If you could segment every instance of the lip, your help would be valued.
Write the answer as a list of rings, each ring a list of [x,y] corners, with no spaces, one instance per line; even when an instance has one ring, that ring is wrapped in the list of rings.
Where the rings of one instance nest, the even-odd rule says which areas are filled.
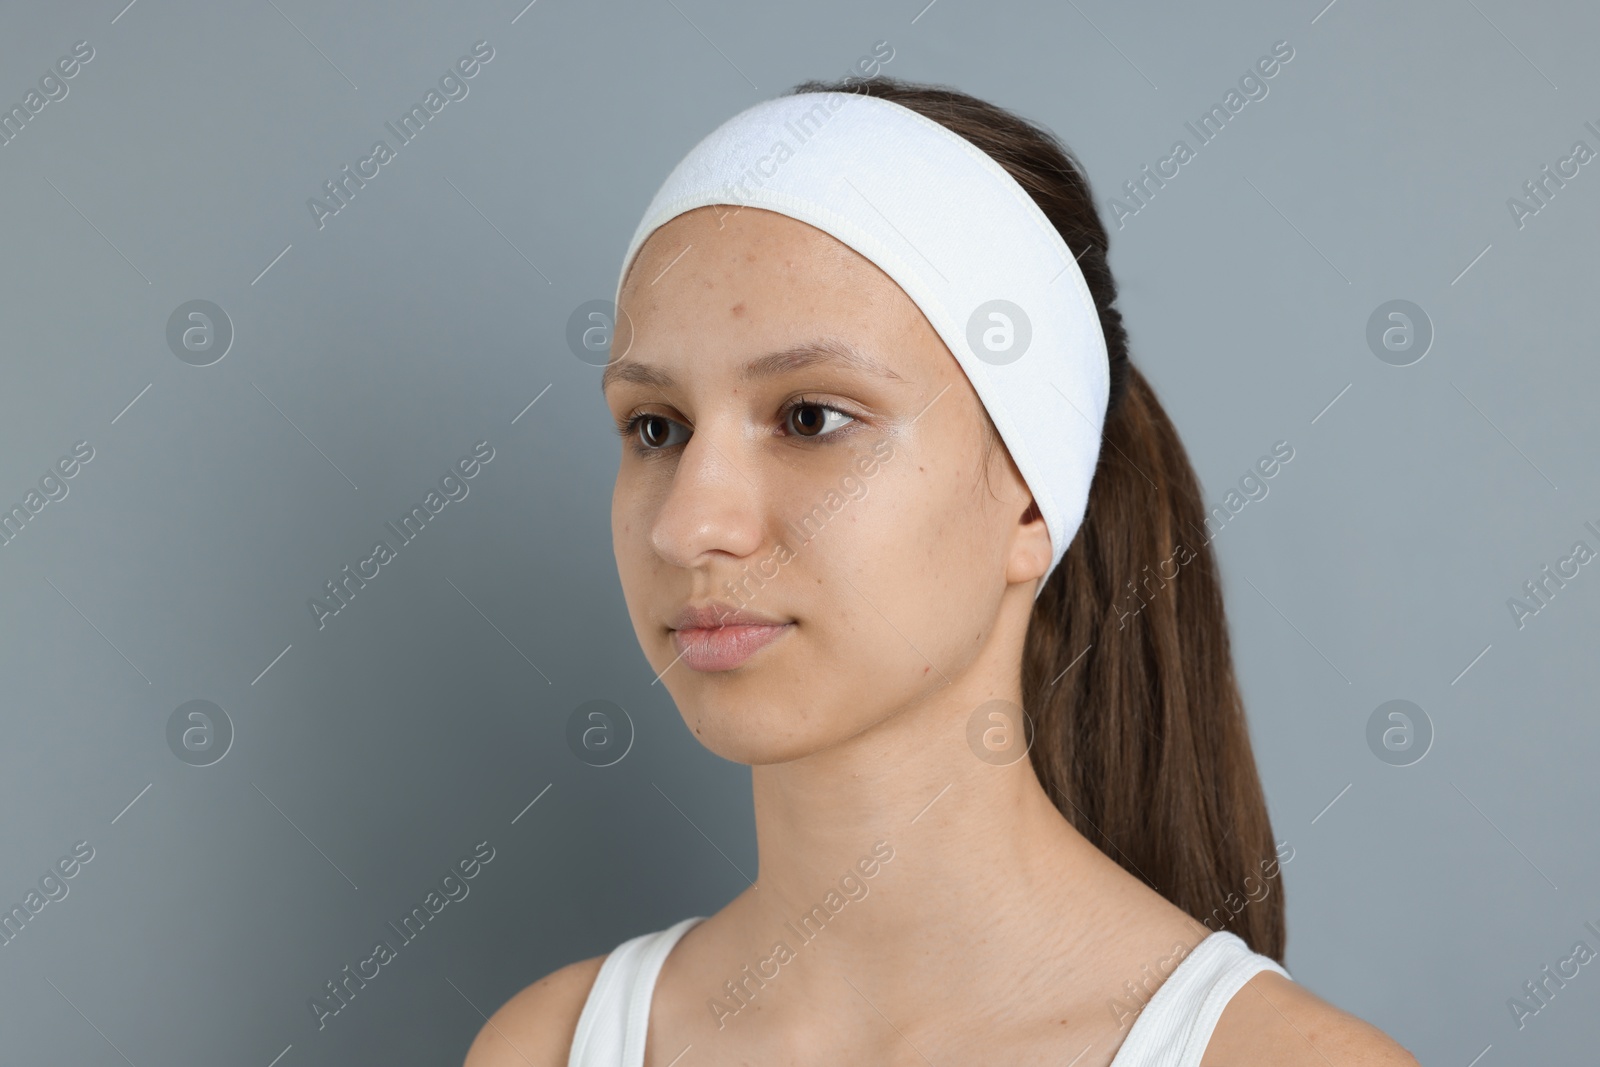
[[[683,662],[693,670],[711,672],[732,670],[742,665],[758,651],[792,629],[793,622],[780,625],[735,625],[713,628],[692,628],[672,631],[673,640]]]
[[[686,606],[673,618],[672,638],[681,660],[693,670],[709,672],[727,671],[741,666],[757,652],[793,628],[794,621],[732,608],[729,604],[714,601],[703,604]]]
[[[712,600],[684,606],[669,623],[669,628],[675,630],[712,629],[739,626],[781,626],[794,620],[738,609],[726,602]]]

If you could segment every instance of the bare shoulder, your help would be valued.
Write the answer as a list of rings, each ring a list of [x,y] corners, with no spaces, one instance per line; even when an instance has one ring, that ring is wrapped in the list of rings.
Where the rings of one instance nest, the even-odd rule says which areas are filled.
[[[521,990],[497,1010],[482,1027],[467,1054],[463,1067],[565,1067],[577,1022],[605,955],[564,966]]]
[[[1327,1067],[1329,1063],[1342,1067],[1420,1067],[1415,1057],[1381,1030],[1319,998],[1303,986],[1270,970],[1256,974],[1232,997],[1220,1017],[1204,1056],[1204,1064],[1270,1064],[1274,1067]]]

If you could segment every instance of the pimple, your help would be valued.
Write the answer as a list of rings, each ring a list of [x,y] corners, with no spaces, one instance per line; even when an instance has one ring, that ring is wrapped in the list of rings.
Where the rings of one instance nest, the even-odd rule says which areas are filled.
[[[732,307],[730,310],[731,314],[735,317],[739,317],[744,313],[745,307],[744,303],[740,302]]]

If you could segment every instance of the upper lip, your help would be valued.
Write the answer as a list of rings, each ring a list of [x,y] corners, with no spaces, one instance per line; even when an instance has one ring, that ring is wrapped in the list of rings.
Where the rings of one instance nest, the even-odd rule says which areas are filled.
[[[727,602],[713,601],[688,604],[675,615],[670,624],[673,630],[704,629],[714,629],[728,626],[749,625],[779,626],[793,621],[736,608]]]

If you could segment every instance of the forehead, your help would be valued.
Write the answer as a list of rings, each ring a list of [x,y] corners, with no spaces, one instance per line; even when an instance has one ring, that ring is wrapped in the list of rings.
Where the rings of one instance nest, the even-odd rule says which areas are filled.
[[[622,316],[630,326],[628,341],[613,366],[641,357],[652,362],[678,354],[741,356],[781,350],[805,339],[827,335],[874,347],[892,340],[900,344],[919,333],[943,346],[915,303],[875,264],[826,232],[787,216],[758,208],[717,205],[687,211],[655,230],[637,252],[619,296]]]
[[[653,232],[637,252],[619,299],[632,316],[657,314],[697,303],[717,303],[733,295],[760,302],[768,313],[782,307],[804,306],[813,313],[819,304],[845,311],[864,302],[893,302],[895,296],[914,309],[908,296],[876,265],[833,236],[800,220],[760,208],[712,205],[681,214]]]

